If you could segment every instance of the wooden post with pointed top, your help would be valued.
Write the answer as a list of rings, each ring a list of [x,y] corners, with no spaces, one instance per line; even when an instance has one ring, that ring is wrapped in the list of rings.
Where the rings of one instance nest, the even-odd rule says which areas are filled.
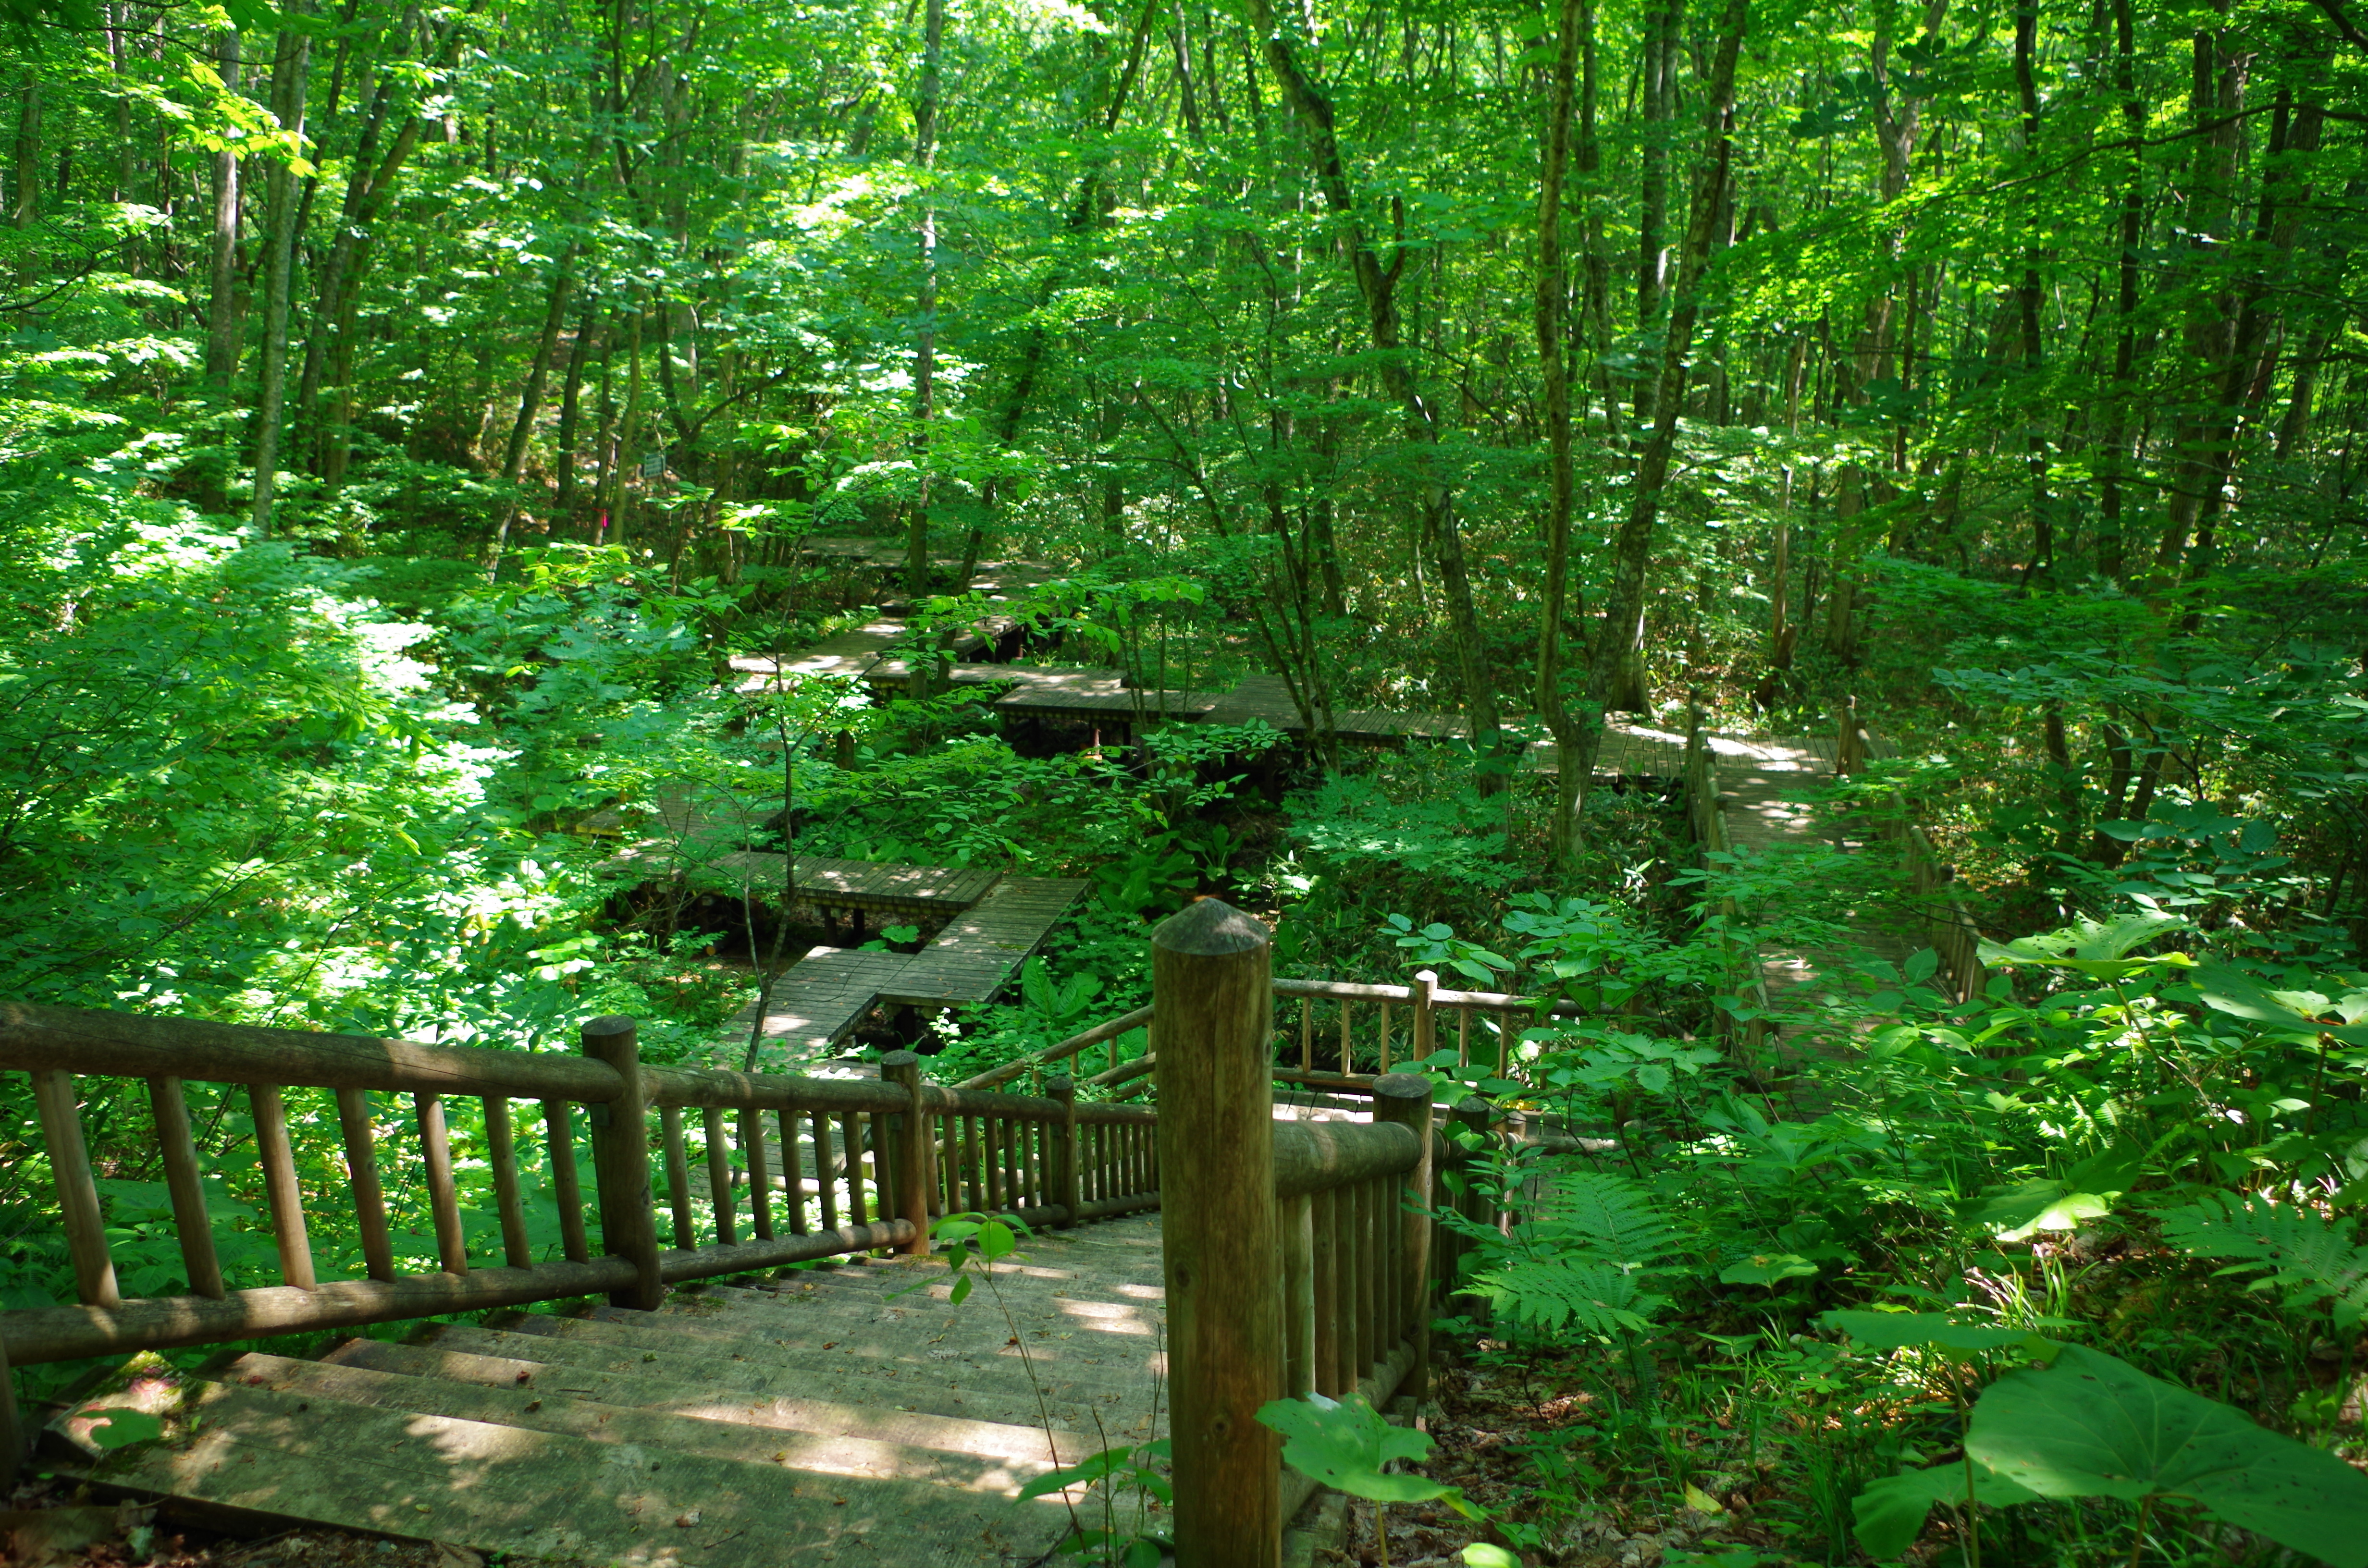
[[[1280,1568],[1281,1527],[1279,1436],[1254,1419],[1262,1404],[1282,1396],[1283,1332],[1272,1151],[1270,939],[1263,924],[1220,901],[1202,899],[1162,924],[1152,936],[1160,1174],[1167,1313],[1177,1568]]]

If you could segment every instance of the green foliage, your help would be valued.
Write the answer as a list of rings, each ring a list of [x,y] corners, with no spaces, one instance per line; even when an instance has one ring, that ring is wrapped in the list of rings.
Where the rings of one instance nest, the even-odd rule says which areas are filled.
[[[1986,1392],[1976,1406],[1965,1445],[1969,1458],[2042,1497],[2109,1497],[2127,1502],[2183,1501],[2197,1504],[2219,1518],[2341,1568],[2368,1564],[2368,1544],[2357,1526],[2368,1514],[2368,1478],[2332,1455],[2262,1428],[2241,1413],[2143,1373],[2112,1356],[2067,1346],[2044,1370],[2011,1373]]]
[[[1391,1471],[1390,1465],[1399,1461],[1421,1462],[1429,1458],[1435,1444],[1429,1434],[1392,1425],[1360,1395],[1353,1394],[1337,1402],[1321,1395],[1269,1402],[1257,1412],[1257,1420],[1283,1436],[1283,1462],[1325,1485],[1382,1505],[1441,1499],[1462,1506],[1458,1490],[1419,1475]]]
[[[1468,1232],[1481,1244],[1463,1289],[1489,1302],[1508,1325],[1546,1336],[1620,1339],[1642,1332],[1668,1301],[1645,1289],[1644,1277],[1677,1269],[1685,1241],[1646,1189],[1629,1179],[1589,1171],[1568,1171],[1554,1177],[1543,1199],[1503,1237],[1485,1226]]]
[[[2222,1273],[2269,1272],[2251,1288],[2279,1292],[2290,1307],[2329,1306],[2337,1327],[2355,1330],[2368,1314],[2368,1246],[2353,1243],[2356,1220],[2348,1216],[2336,1218],[2291,1203],[2279,1203],[2261,1194],[2210,1192],[2191,1205],[2160,1210],[2157,1216],[2166,1242],[2194,1256],[2238,1260]]]

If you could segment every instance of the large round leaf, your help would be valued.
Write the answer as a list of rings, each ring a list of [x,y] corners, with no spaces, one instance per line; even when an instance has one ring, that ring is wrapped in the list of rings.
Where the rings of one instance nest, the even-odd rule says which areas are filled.
[[[2152,1495],[2192,1500],[2223,1519],[2341,1568],[2368,1568],[2368,1478],[2331,1454],[2260,1427],[2239,1411],[2146,1375],[2109,1355],[2070,1346],[2045,1370],[2010,1374],[1984,1392],[1973,1414],[1965,1449],[1982,1465],[2044,1497],[2104,1496],[2134,1501]]]

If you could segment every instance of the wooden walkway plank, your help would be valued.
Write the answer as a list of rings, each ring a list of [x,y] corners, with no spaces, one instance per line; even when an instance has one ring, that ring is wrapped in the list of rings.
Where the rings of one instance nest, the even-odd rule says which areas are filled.
[[[1081,880],[1010,878],[999,882],[984,899],[952,921],[883,988],[882,1000],[925,1006],[953,1006],[985,1002],[1009,983],[1026,959],[1035,953],[1088,884]]]
[[[973,906],[996,884],[1000,873],[990,869],[926,866],[801,857],[796,863],[795,886],[797,898],[818,905],[939,917]],[[778,904],[788,858],[777,853],[742,850],[722,856],[701,869],[707,878],[726,880],[736,892],[744,876],[752,893],[762,902]]]
[[[519,1562],[621,1563],[649,1568],[756,1568],[858,1562],[893,1568],[1042,1562],[1072,1524],[1058,1496],[1015,1507],[1023,1483],[1114,1442],[1162,1436],[1159,1348],[1164,1311],[1156,1218],[1036,1235],[997,1269],[1009,1321],[990,1307],[951,1308],[942,1263],[910,1259],[788,1273],[763,1289],[695,1289],[652,1313],[595,1310],[587,1319],[513,1312],[480,1325],[431,1326],[404,1345],[353,1338],[318,1362],[249,1354],[211,1379],[141,1357],[56,1425],[104,1483],[302,1522],[438,1541]],[[104,1453],[87,1444],[92,1412],[138,1408],[167,1420],[167,1439]],[[1049,1392],[1041,1404],[1012,1335],[1024,1335]]]
[[[783,1051],[794,1062],[834,1051],[876,1003],[882,988],[912,960],[908,955],[816,947],[776,979],[764,1018],[760,1042]],[[745,1042],[757,1017],[757,1002],[754,998],[727,1024],[727,1042]]]

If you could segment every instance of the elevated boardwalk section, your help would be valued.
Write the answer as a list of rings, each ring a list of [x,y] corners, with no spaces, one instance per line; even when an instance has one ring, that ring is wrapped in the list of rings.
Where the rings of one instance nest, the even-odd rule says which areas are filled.
[[[875,1006],[905,1005],[934,1009],[986,1003],[1013,982],[1022,962],[1037,952],[1088,885],[1079,879],[996,879],[974,905],[951,919],[931,942],[916,954],[815,948],[776,980],[763,1014],[759,1055],[768,1066],[810,1062],[834,1053]],[[723,1042],[728,1050],[745,1043],[757,1021],[757,1003],[754,999],[729,1023]]]

